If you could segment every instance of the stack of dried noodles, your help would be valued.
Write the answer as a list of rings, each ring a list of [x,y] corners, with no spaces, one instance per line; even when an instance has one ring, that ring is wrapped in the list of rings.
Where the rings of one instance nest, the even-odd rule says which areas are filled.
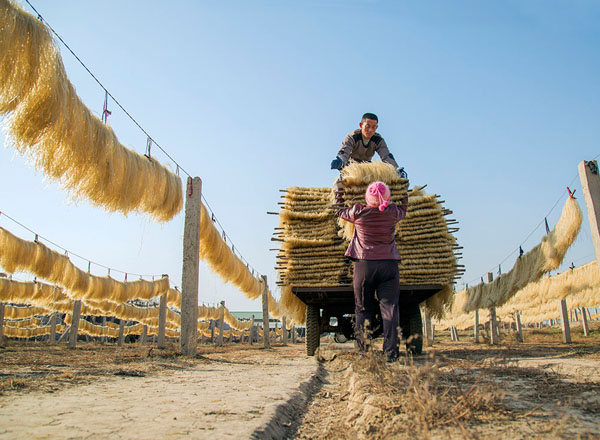
[[[33,328],[16,328],[8,326],[4,326],[4,334],[6,337],[24,339],[49,335],[51,334],[51,326],[44,326]],[[56,325],[56,333],[64,333],[65,329],[65,325]]]
[[[53,250],[39,242],[27,241],[15,236],[5,229],[0,227],[0,264],[7,273],[25,271],[49,282],[64,287],[68,295],[76,299],[109,300],[119,304],[136,299],[148,300],[154,297],[159,296],[169,291],[169,279],[165,276],[156,281],[139,280],[127,282],[121,282],[109,277],[98,277],[83,271],[75,266],[68,257]],[[178,298],[176,294],[171,293],[172,300]]]
[[[332,188],[303,188],[293,187],[286,190],[275,240],[283,242],[277,258],[277,268],[282,289],[281,303],[286,315],[291,316],[297,322],[304,322],[305,305],[291,292],[292,287],[335,286],[352,284],[352,266],[344,254],[353,232],[353,224],[335,218],[333,206],[334,196]],[[398,224],[396,237],[398,248],[404,260],[399,265],[401,284],[438,284],[443,286],[443,290],[426,301],[431,316],[441,316],[445,307],[450,303],[453,293],[452,287],[454,280],[462,271],[457,263],[455,254],[456,242],[444,217],[451,212],[444,209],[434,195],[425,195],[421,187],[408,192],[408,181],[399,177],[393,166],[380,162],[368,163],[354,163],[344,168],[341,174],[346,207],[357,203],[365,203],[364,196],[367,186],[374,181],[382,181],[390,187],[393,203],[399,204],[404,197],[409,196],[409,205],[406,218]]]
[[[201,212],[200,241],[200,258],[206,261],[214,272],[218,274],[224,282],[230,282],[234,285],[247,297],[251,299],[256,299],[263,293],[263,280],[256,277],[251,273],[247,265],[230,249],[213,223],[212,219],[204,205],[202,203]],[[279,304],[268,289],[269,314],[278,319],[281,315]]]
[[[181,179],[156,161],[131,151],[120,143],[112,129],[95,116],[82,102],[68,78],[59,53],[46,26],[40,21],[9,0],[0,0],[0,115],[8,115],[8,132],[17,150],[28,157],[51,179],[57,181],[76,198],[83,197],[109,211],[119,211],[126,214],[132,211],[145,212],[159,221],[169,221],[180,211],[183,203]]]
[[[29,317],[31,318],[27,318],[19,320],[5,320],[3,325],[15,328],[34,328],[42,326],[42,322],[41,318],[33,317]]]
[[[582,212],[576,200],[572,197],[568,197],[563,208],[561,215],[554,229],[537,245],[530,251],[518,258],[510,271],[502,275],[490,283],[478,285],[467,289],[467,298],[464,310],[468,312],[481,308],[497,307],[504,304],[521,289],[530,283],[539,280],[543,274],[556,269],[561,263],[568,249],[573,243],[579,232],[582,221]]]
[[[520,290],[505,304],[496,310],[498,316],[510,316],[519,310],[522,314],[521,319],[523,323],[535,323],[550,319],[556,319],[558,315],[558,300],[566,299],[569,309],[581,307],[596,307],[600,302],[600,272],[597,261],[593,261],[585,265],[572,269],[553,276],[546,276],[535,282],[529,284],[524,288]]]

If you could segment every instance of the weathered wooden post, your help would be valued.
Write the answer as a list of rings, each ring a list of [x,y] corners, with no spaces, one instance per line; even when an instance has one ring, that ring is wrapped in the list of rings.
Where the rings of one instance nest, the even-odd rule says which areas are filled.
[[[562,299],[563,300],[559,300],[559,309],[561,318],[561,322],[563,335],[563,343],[570,343],[572,342],[571,338],[569,321],[567,309],[566,300]]]
[[[296,342],[296,327],[297,326],[293,325],[291,331],[291,338],[292,344],[295,344]]]
[[[520,317],[520,312],[516,311],[514,314],[515,323],[516,327],[517,341],[519,342],[523,342],[523,340],[522,327]]]
[[[148,333],[148,329],[147,325],[143,325],[143,330],[140,337],[140,344],[143,345],[146,343],[147,333]]]
[[[123,344],[124,338],[124,329],[126,321],[124,319],[120,318],[119,321],[119,328],[118,339],[117,343],[120,348]]]
[[[167,314],[167,292],[160,297],[159,309],[158,332],[157,347],[161,349],[165,347],[166,320]]]
[[[589,336],[589,329],[588,320],[586,314],[586,309],[585,307],[581,307],[582,323],[583,328],[584,336]]]
[[[50,332],[49,343],[51,344],[55,344],[56,342],[56,331],[57,313],[55,312],[51,314],[50,319]]]
[[[283,316],[281,321],[282,325],[282,341],[283,345],[287,345],[288,336],[287,332],[286,321],[286,316]]]
[[[267,276],[262,274],[263,284],[262,300],[263,322],[263,336],[264,348],[271,348],[270,339],[270,327],[269,322],[268,299],[268,291]]]
[[[216,321],[212,319],[211,318],[209,327],[211,331],[210,342],[211,344],[215,343],[215,335]]]
[[[496,308],[492,306],[489,310],[490,330],[490,344],[494,345],[498,344],[498,335],[499,335],[496,317]],[[487,280],[490,284],[493,280],[493,273],[489,272],[487,274]]]
[[[255,317],[253,314],[251,317],[251,320],[252,324],[249,331],[249,344],[252,345],[254,341],[254,333],[255,327],[254,323]]]
[[[217,338],[216,345],[218,346],[222,346],[223,344],[224,323],[225,301],[221,301],[220,309],[219,326],[219,334]]]
[[[202,180],[198,177],[193,178],[189,177],[187,181],[185,215],[183,253],[182,287],[181,298],[181,332],[180,343],[182,354],[192,356],[197,353],[198,288],[199,274],[199,256],[201,213],[202,206],[201,202]]]
[[[583,194],[587,209],[589,223],[597,261],[600,268],[600,179],[597,161],[593,160],[591,161],[582,161],[578,164],[578,168]]]
[[[3,344],[4,340],[4,323],[5,309],[5,305],[4,303],[0,303],[0,345]]]
[[[75,300],[73,304],[73,311],[71,327],[69,337],[69,347],[75,349],[77,343],[78,331],[81,309],[81,300]]]

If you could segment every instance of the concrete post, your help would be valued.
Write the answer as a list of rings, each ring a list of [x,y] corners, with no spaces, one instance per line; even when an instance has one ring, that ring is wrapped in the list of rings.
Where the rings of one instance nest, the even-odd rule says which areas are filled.
[[[76,348],[78,333],[78,329],[80,317],[81,309],[81,300],[75,300],[73,306],[73,311],[71,327],[69,337],[69,348]]]
[[[496,308],[492,306],[489,310],[490,330],[490,344],[494,345],[498,344],[498,335],[499,335],[496,317]],[[487,274],[487,280],[490,284],[493,280],[493,273],[489,272]]]
[[[140,336],[140,340],[139,341],[141,345],[144,345],[146,343],[147,335],[147,325],[144,325],[143,330]]]
[[[267,276],[262,274],[263,284],[262,300],[263,322],[263,336],[264,348],[271,348],[270,339],[270,327],[269,322],[268,299],[268,291]]]
[[[217,339],[216,345],[218,346],[222,346],[223,345],[224,323],[225,305],[225,301],[221,301],[220,309],[219,328],[219,333]]]
[[[586,309],[585,307],[581,307],[582,323],[583,328],[584,336],[589,336],[589,328],[588,321],[586,313]]]
[[[125,320],[123,319],[119,319],[119,325],[118,342],[117,342],[119,347],[123,346],[124,334]]]
[[[282,325],[282,341],[283,345],[287,345],[287,341],[288,337],[286,325],[286,318],[287,317],[283,316],[281,321]]]
[[[425,341],[424,341],[427,346],[432,346],[433,344],[432,324],[428,309],[425,306],[423,309],[423,325],[424,329],[423,334],[424,332]]]
[[[518,342],[523,342],[522,325],[521,326],[520,316],[520,312],[518,311],[517,310],[514,314],[516,328],[517,338]]]
[[[474,341],[475,343],[479,343],[479,309],[477,309],[476,311],[475,309],[474,320]]]
[[[167,310],[167,292],[160,297],[159,310],[158,332],[157,347],[161,349],[165,347],[166,320]]]
[[[106,326],[107,319],[106,316],[102,316],[101,319],[101,324],[103,327],[107,327]],[[107,338],[106,336],[102,336],[100,339],[101,342],[103,343],[107,342]]]
[[[561,318],[561,322],[563,334],[563,343],[571,343],[570,325],[569,322],[567,309],[566,300],[562,299],[564,300],[559,300],[559,309]]]
[[[251,320],[252,324],[249,331],[249,344],[252,345],[254,341],[254,327],[255,329],[254,323],[255,317],[256,316],[252,315]]]
[[[55,344],[56,342],[56,331],[57,313],[55,312],[51,314],[50,321],[50,332],[49,343],[51,344]]]
[[[597,262],[600,268],[600,179],[597,161],[582,161],[578,164],[578,168],[583,194],[587,209],[589,223],[591,231],[592,241],[594,246]]]
[[[182,282],[181,303],[181,332],[180,343],[182,354],[192,356],[197,353],[198,288],[199,274],[199,255],[201,211],[202,207],[201,200],[202,183],[200,177],[190,178],[187,182],[184,233]]]
[[[5,309],[5,305],[4,303],[0,303],[0,345],[4,343],[4,323]]]

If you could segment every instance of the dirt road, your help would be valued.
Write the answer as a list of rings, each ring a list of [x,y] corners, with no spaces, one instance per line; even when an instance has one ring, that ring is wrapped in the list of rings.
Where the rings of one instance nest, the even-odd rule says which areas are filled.
[[[50,393],[43,389],[25,393],[11,393],[0,397],[0,439],[84,438],[105,439],[118,437],[130,439],[251,438],[281,438],[289,430],[292,416],[302,412],[318,367],[314,359],[301,356],[302,346],[280,347],[267,351],[255,348],[207,354],[188,365],[171,365],[156,373],[133,368],[114,372],[122,374],[94,378],[91,383],[65,387]]]
[[[388,365],[379,351],[360,358],[351,344],[331,344],[326,337],[316,358],[305,357],[303,344],[265,350],[235,343],[221,348],[204,344],[195,358],[179,356],[175,347],[165,352],[137,344],[117,349],[114,345],[84,344],[76,350],[36,343],[11,343],[0,349],[0,439],[87,438],[101,439],[118,437],[136,439],[177,438],[372,439],[407,438],[423,439],[472,438],[517,439],[600,438],[600,331],[595,330],[590,338],[575,338],[573,344],[561,344],[556,334],[527,335],[525,344],[503,340],[499,346],[472,343],[467,336],[457,343],[442,336],[422,356],[408,357]]]

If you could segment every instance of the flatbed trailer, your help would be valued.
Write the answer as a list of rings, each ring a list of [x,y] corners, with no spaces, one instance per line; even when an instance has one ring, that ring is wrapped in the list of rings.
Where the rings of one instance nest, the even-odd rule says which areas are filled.
[[[320,343],[320,335],[325,332],[342,333],[347,339],[355,339],[353,322],[354,318],[354,296],[352,284],[327,287],[292,287],[292,292],[306,304],[306,355],[313,356]],[[402,338],[406,342],[408,350],[418,354],[422,352],[423,337],[422,320],[419,307],[420,303],[440,291],[443,287],[437,284],[417,285],[401,285],[399,306],[400,312],[400,326],[402,330]],[[372,330],[374,339],[382,333],[381,317],[377,315]],[[332,318],[336,318],[336,324],[332,324]]]

